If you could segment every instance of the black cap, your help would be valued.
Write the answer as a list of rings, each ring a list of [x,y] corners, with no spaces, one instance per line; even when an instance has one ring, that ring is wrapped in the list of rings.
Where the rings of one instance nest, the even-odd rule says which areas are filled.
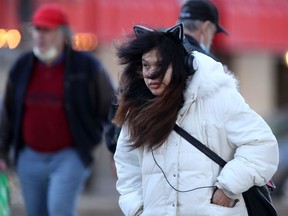
[[[182,20],[188,19],[195,20],[210,21],[215,24],[217,28],[216,33],[218,33],[222,32],[228,34],[226,30],[219,24],[219,20],[218,11],[216,7],[210,1],[206,0],[188,0],[182,7],[180,13],[179,18],[180,22]]]

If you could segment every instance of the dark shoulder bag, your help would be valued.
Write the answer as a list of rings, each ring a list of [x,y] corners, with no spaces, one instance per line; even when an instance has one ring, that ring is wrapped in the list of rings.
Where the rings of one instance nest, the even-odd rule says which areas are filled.
[[[270,193],[274,188],[274,185],[270,185],[270,184],[274,182],[271,181],[269,185],[268,184],[265,185],[260,187],[258,186],[253,186],[248,190],[242,193],[246,206],[249,216],[277,216],[277,212],[273,205],[272,200]],[[222,167],[224,167],[227,162],[206,146],[192,136],[186,131],[180,127],[176,124],[174,128],[175,131],[181,136],[206,155]]]

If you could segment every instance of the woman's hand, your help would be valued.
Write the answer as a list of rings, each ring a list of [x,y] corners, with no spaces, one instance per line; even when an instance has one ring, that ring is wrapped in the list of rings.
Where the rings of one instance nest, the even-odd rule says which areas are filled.
[[[213,196],[212,197],[211,203],[225,207],[229,207],[231,208],[235,206],[235,204],[239,201],[237,200],[233,200],[231,199],[227,196],[226,195],[222,190],[217,188],[214,192]]]

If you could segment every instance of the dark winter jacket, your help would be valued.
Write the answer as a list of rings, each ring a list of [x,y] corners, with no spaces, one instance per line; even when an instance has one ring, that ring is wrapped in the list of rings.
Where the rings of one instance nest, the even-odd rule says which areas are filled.
[[[92,162],[92,151],[95,146],[100,143],[103,136],[103,130],[104,124],[108,119],[108,111],[114,95],[114,90],[110,78],[98,60],[94,58],[91,54],[82,52],[77,52],[66,47],[64,57],[65,57],[64,86],[64,102],[65,110],[68,120],[68,124],[71,131],[74,146],[86,166]],[[20,57],[10,71],[3,103],[3,109],[1,113],[0,134],[0,158],[8,159],[8,153],[12,151],[13,158],[16,162],[19,152],[25,145],[22,138],[22,123],[24,108],[25,95],[31,74],[35,57],[31,51]]]
[[[209,56],[215,60],[218,61],[217,57],[210,52],[208,53],[204,50],[203,50],[197,40],[189,35],[185,34],[184,44],[185,44],[186,49],[188,49],[190,51],[197,51],[201,53],[205,54]]]
[[[116,126],[112,121],[116,113],[117,107],[118,107],[117,102],[117,98],[115,97],[113,101],[109,110],[109,122],[105,128],[104,136],[105,138],[105,142],[107,147],[110,152],[110,153],[114,154],[116,150],[118,138],[121,130],[121,127]]]

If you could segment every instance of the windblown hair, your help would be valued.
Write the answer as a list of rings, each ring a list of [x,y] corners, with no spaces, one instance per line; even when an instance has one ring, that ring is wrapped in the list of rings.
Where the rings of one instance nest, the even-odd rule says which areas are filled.
[[[137,38],[132,38],[117,49],[117,55],[120,60],[120,64],[125,66],[121,76],[119,87],[119,102],[114,121],[119,126],[125,123],[128,127],[130,137],[130,141],[132,149],[143,146],[149,149],[156,148],[163,144],[173,129],[177,118],[177,114],[183,103],[183,92],[186,86],[186,81],[188,76],[184,66],[184,61],[186,53],[179,39],[175,38],[168,33],[159,31],[151,31],[146,33],[142,36]],[[161,60],[156,76],[163,78],[169,65],[172,65],[172,76],[171,81],[162,94],[158,96],[154,96],[150,91],[146,85],[142,73],[142,55],[154,49],[157,49]]]

